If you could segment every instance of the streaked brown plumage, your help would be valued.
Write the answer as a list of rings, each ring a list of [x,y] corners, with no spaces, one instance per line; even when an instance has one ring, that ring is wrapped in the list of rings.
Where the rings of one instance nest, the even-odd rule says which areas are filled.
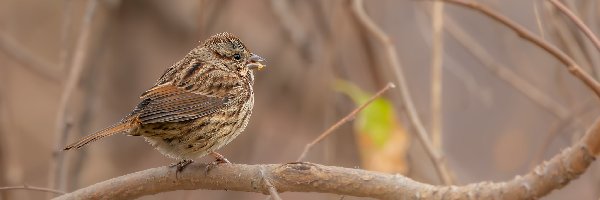
[[[237,37],[229,33],[220,33],[209,38],[200,46],[193,49],[181,60],[172,66],[160,77],[155,86],[141,95],[142,100],[129,115],[122,119],[119,123],[108,128],[83,138],[77,142],[67,146],[65,150],[80,148],[96,140],[122,132],[135,136],[142,136],[162,153],[167,156],[180,160],[179,169],[190,163],[192,159],[211,154],[216,157],[218,161],[227,162],[224,158],[214,151],[222,147],[238,136],[245,128],[249,120],[254,102],[253,85],[254,80],[253,69],[259,69],[265,66],[259,63],[263,59],[251,53]]]

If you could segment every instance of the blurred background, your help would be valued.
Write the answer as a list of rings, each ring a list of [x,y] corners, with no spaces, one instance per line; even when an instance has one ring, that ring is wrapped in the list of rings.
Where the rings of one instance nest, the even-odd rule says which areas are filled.
[[[305,145],[389,82],[398,83],[386,54],[386,47],[361,25],[349,0],[316,1],[268,0],[261,1],[219,0],[62,0],[58,1],[0,0],[0,187],[25,185],[55,188],[67,192],[118,176],[175,162],[160,154],[139,137],[114,136],[88,146],[78,151],[58,152],[60,145],[113,124],[129,113],[139,100],[139,95],[152,86],[164,70],[209,36],[221,32],[230,32],[240,37],[250,50],[267,59],[267,69],[256,72],[254,112],[249,125],[243,134],[219,152],[235,163],[253,164],[293,162],[297,159]],[[439,119],[440,139],[436,146],[441,149],[458,185],[482,181],[502,181],[527,172],[538,163],[549,158],[578,140],[599,113],[597,98],[554,58],[522,39],[505,27],[476,12],[452,5],[444,5],[442,67],[441,78],[432,79],[432,45],[441,43],[433,42],[431,1],[388,0],[365,2],[366,12],[388,35],[402,65],[416,110],[426,129],[432,133],[433,119]],[[322,164],[399,173],[430,184],[442,184],[410,123],[398,86],[386,92],[371,108],[340,128],[312,149],[304,160]],[[600,59],[598,52],[567,18],[546,1],[508,1],[486,0],[481,2],[509,17],[570,55],[588,72],[596,78],[600,78]],[[600,167],[594,164],[582,177],[544,199],[599,199]],[[265,195],[245,192],[196,190],[168,192],[141,198],[147,199],[265,199]],[[599,1],[565,0],[566,4],[598,34],[600,24]],[[35,191],[0,191],[0,199],[45,199],[47,194]],[[283,199],[340,199],[339,195],[308,193],[282,193]],[[442,84],[441,96],[432,95],[431,88],[434,81]],[[74,93],[64,95],[70,78]],[[431,109],[434,99],[441,103],[441,110]],[[210,162],[212,158],[202,158],[198,162]]]

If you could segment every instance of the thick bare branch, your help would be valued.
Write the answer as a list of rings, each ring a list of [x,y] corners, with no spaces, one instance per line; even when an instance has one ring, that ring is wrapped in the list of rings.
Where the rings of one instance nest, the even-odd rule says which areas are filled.
[[[385,199],[535,199],[546,195],[556,189],[563,187],[583,173],[595,158],[600,151],[600,120],[597,120],[582,139],[572,147],[567,149],[555,156],[549,161],[543,163],[524,176],[517,176],[510,181],[494,183],[490,182],[475,183],[464,186],[435,186],[418,182],[398,174],[388,174],[357,169],[322,165],[309,163],[268,164],[262,165],[223,164],[213,169],[205,174],[206,164],[192,164],[176,175],[175,169],[165,166],[142,171],[107,180],[56,198],[54,200],[81,199],[130,199],[168,191],[201,189],[242,191],[269,194],[270,185],[264,184],[264,180],[268,179],[273,187],[279,192],[316,192]]]

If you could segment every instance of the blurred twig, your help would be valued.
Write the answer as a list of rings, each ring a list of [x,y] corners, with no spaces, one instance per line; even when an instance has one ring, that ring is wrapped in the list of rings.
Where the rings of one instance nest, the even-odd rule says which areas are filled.
[[[584,124],[581,121],[580,117],[587,112],[593,110],[589,107],[594,106],[592,99],[587,99],[582,103],[571,110],[573,110],[569,114],[565,119],[558,119],[557,122],[552,125],[549,129],[547,136],[543,137],[543,141],[538,151],[534,155],[531,160],[530,165],[532,168],[538,163],[543,160],[544,155],[556,137],[563,129],[565,127],[573,123],[577,125],[577,127]]]
[[[15,39],[4,33],[0,33],[0,50],[4,51],[8,55],[14,58],[19,62],[27,69],[37,74],[45,79],[56,83],[60,83],[60,76],[56,66],[48,61],[44,60],[38,56],[35,55],[31,52],[18,43]]]
[[[199,24],[200,34],[200,38],[205,38],[214,28],[217,23],[220,19],[223,14],[223,9],[229,6],[230,0],[221,0],[217,1],[203,0],[200,4],[201,8],[199,8],[201,13],[199,21],[198,19]]]
[[[38,187],[25,185],[23,186],[16,186],[4,187],[0,187],[0,191],[3,190],[25,190],[40,191],[47,192],[55,194],[66,194],[65,192],[48,188]]]
[[[365,108],[377,98],[383,94],[385,92],[391,88],[392,88],[396,87],[392,83],[388,83],[388,84],[371,97],[370,99],[360,106],[355,109],[347,115],[330,127],[316,138],[316,139],[306,145],[303,151],[296,161],[297,162],[299,162],[303,160],[306,156],[309,150],[315,145],[321,141],[326,137],[329,135],[340,126],[354,118],[354,116],[364,109]]]
[[[442,84],[443,78],[442,74],[443,70],[442,68],[444,51],[443,28],[444,20],[443,21],[444,13],[443,2],[439,1],[433,2],[432,27],[432,61],[431,65],[432,70],[431,75],[431,113],[432,111],[431,121],[432,145],[440,151],[442,150],[442,123],[443,118],[442,111]]]
[[[573,21],[578,28],[585,34],[592,43],[598,52],[600,52],[600,41],[585,23],[578,17],[566,6],[559,1],[557,0],[548,0],[569,18]],[[596,66],[598,61],[593,55],[597,55],[598,54],[596,54],[589,55],[595,65],[591,66],[596,70],[594,70],[596,73],[600,73],[600,71],[596,68],[599,68],[600,66]],[[599,74],[596,76],[600,76]],[[585,43],[584,46],[586,46]]]
[[[419,118],[408,89],[396,50],[390,39],[367,15],[364,10],[362,0],[354,0],[352,8],[353,12],[357,17],[362,25],[372,34],[374,35],[376,39],[380,41],[386,50],[390,66],[394,70],[399,86],[400,92],[409,116],[411,122],[415,128],[417,133],[417,137],[430,157],[439,176],[443,183],[449,185],[453,183],[452,177],[446,166],[444,158],[441,152],[437,150],[433,146],[428,134]]]
[[[535,16],[536,22],[541,38],[544,39],[544,30],[543,25],[539,11],[538,5],[537,2],[539,1],[535,0],[533,2],[533,8]]]
[[[273,13],[277,16],[276,19],[280,21],[281,25],[286,33],[286,35],[290,37],[290,39],[294,45],[298,47],[302,50],[303,56],[307,53],[303,52],[306,51],[304,47],[306,45],[307,37],[306,31],[303,27],[299,19],[292,14],[293,11],[288,4],[288,0],[271,0],[271,6]]]
[[[484,14],[509,28],[518,34],[522,38],[529,41],[548,52],[566,66],[570,73],[577,77],[579,79],[594,92],[596,96],[600,98],[600,84],[596,81],[579,66],[574,60],[559,49],[547,42],[536,36],[529,31],[518,24],[507,18],[484,6],[477,3],[473,2],[458,0],[444,0],[444,1],[455,4],[463,6],[480,12]]]
[[[94,116],[93,108],[98,102],[99,98],[98,87],[97,89],[98,82],[94,75],[98,73],[98,68],[94,66],[94,57],[87,62],[90,63],[89,70],[85,70],[85,74],[80,75],[84,80],[81,81],[81,88],[84,98],[82,102],[83,103],[80,117],[78,119],[78,134],[81,138],[90,131],[90,124]],[[94,30],[101,33],[95,33],[96,37],[108,29],[105,27],[109,27],[113,21],[112,17],[122,3],[121,0],[106,0],[101,2],[104,9],[100,9],[94,24]],[[69,190],[79,187],[80,178],[84,163],[88,157],[88,151],[79,151],[72,160],[72,167],[66,175],[68,174],[69,178],[69,187],[65,190]],[[98,45],[95,42],[92,49],[100,49],[104,47],[105,43]],[[89,39],[94,41],[97,39]]]
[[[600,41],[584,22],[575,15],[572,11],[559,1],[557,0],[548,0],[554,5],[573,21],[577,26],[592,42],[598,51],[600,52]]]
[[[63,8],[61,28],[60,39],[60,44],[59,61],[59,65],[61,72],[65,72],[68,68],[68,63],[70,42],[70,29],[72,25],[72,14],[71,12],[72,8],[73,0],[63,0],[64,8]]]
[[[550,25],[548,26],[553,32],[558,41],[557,43],[562,45],[560,49],[564,51],[568,55],[569,55],[575,60],[582,63],[580,66],[588,68],[592,71],[596,71],[591,64],[584,54],[584,50],[585,50],[577,40],[578,33],[573,31],[572,32],[572,27],[568,26],[564,21],[558,20],[556,15],[550,15],[548,20]]]
[[[88,52],[90,48],[90,38],[92,26],[92,20],[96,11],[98,0],[89,0],[86,9],[83,19],[81,28],[74,52],[69,73],[59,102],[56,122],[55,145],[54,159],[51,160],[48,180],[49,188],[57,188],[61,189],[65,187],[66,178],[64,172],[64,154],[59,153],[66,144],[69,130],[67,124],[67,110],[69,106],[69,101],[76,88],[83,70],[85,66],[84,63],[87,58]]]
[[[7,125],[6,121],[8,120],[7,114],[6,95],[5,87],[7,83],[6,78],[5,80],[6,74],[5,69],[0,68],[0,80],[4,81],[0,86],[0,185],[7,185],[8,181],[6,177],[8,173],[9,165],[8,167],[7,153],[9,148],[8,144],[8,137],[6,129]],[[8,195],[4,193],[0,193],[0,200],[7,199]]]
[[[98,81],[93,78],[95,73],[97,73],[96,68],[90,68],[92,69],[86,70],[85,75],[81,76],[86,80],[82,80],[82,88],[84,95],[83,104],[80,117],[78,119],[78,129],[76,133],[78,137],[82,137],[86,134],[90,132],[90,124],[94,117],[93,106],[97,103],[100,98],[96,86]],[[68,172],[69,180],[69,187],[67,187],[67,191],[71,189],[79,187],[79,179],[83,168],[84,162],[87,159],[88,151],[79,151],[72,160],[72,169]]]
[[[492,72],[502,80],[506,82],[518,91],[543,108],[553,114],[560,119],[566,119],[569,114],[569,110],[559,103],[528,81],[517,74],[508,67],[496,61],[493,56],[458,25],[451,16],[446,16],[445,23],[445,27],[448,31],[449,35],[456,39],[457,42],[464,47],[483,64],[484,67]]]

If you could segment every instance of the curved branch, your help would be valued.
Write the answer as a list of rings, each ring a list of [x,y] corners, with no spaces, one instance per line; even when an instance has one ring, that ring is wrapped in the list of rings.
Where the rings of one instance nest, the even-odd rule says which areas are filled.
[[[56,198],[54,200],[80,199],[130,199],[168,191],[201,189],[242,191],[269,194],[269,187],[277,188],[278,192],[316,192],[385,199],[466,199],[470,198],[483,199],[536,199],[564,186],[584,172],[600,151],[600,118],[593,125],[581,141],[557,155],[549,161],[543,163],[524,176],[517,176],[510,181],[494,183],[490,182],[475,183],[464,186],[435,186],[418,182],[398,174],[388,174],[357,169],[298,162],[285,164],[250,165],[236,164],[223,164],[213,169],[209,173],[205,173],[206,164],[192,164],[176,175],[174,168],[160,167],[142,171],[107,180]],[[271,184],[265,184],[263,180],[269,180]]]
[[[268,187],[264,182],[261,172],[279,192],[293,191],[298,192],[321,192],[342,194],[356,196],[383,198],[389,198],[402,195],[415,194],[421,190],[428,190],[434,188],[433,186],[417,182],[400,175],[393,175],[356,169],[297,162],[286,164],[249,165],[237,164],[223,164],[213,169],[207,174],[205,164],[190,164],[181,172],[176,177],[174,168],[160,167],[142,171],[119,177],[93,185],[59,197],[54,200],[69,199],[129,199],[151,194],[176,190],[208,189],[213,190],[233,190],[269,194]],[[405,187],[397,187],[402,184]]]
[[[566,6],[564,4],[557,0],[549,0],[551,3],[564,13],[567,17],[571,19],[580,30],[587,36],[589,40],[591,40],[594,45],[599,52],[600,50],[600,41],[596,36],[584,22],[574,13]]]
[[[528,41],[541,48],[553,56],[567,67],[568,71],[583,82],[588,87],[595,93],[597,97],[600,97],[600,84],[580,67],[574,60],[558,48],[542,39],[515,22],[483,5],[474,2],[459,0],[443,0],[443,1],[465,7],[479,12],[504,25],[512,30],[520,37]]]

